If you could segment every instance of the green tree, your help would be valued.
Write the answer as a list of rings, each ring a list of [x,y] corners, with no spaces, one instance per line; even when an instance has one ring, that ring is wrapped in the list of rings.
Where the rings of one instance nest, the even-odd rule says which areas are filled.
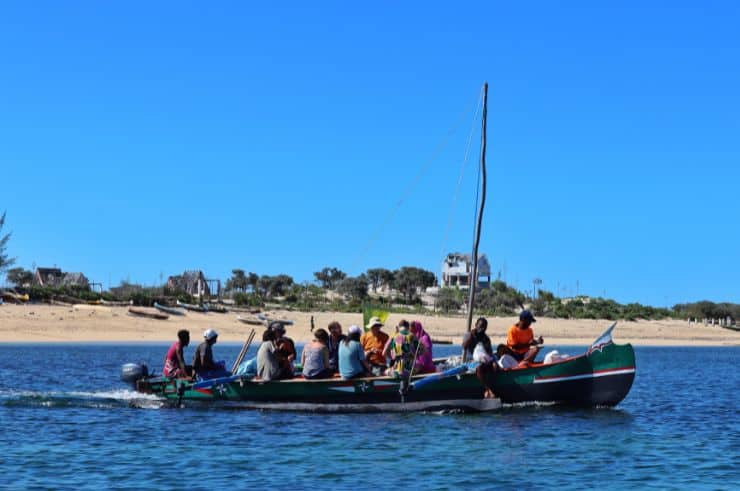
[[[15,258],[11,258],[6,254],[6,250],[7,244],[11,236],[11,233],[7,233],[4,237],[1,233],[4,225],[6,216],[6,212],[4,212],[0,218],[0,275],[4,272],[11,266],[15,263]]]
[[[366,276],[372,288],[374,293],[376,292],[379,287],[383,285],[391,282],[393,278],[393,272],[387,269],[383,268],[373,268],[366,271]]]
[[[436,277],[432,272],[415,267],[403,267],[394,272],[394,280],[393,285],[397,290],[403,294],[406,303],[411,303],[417,297],[417,290],[432,286],[436,283]]]
[[[255,273],[251,272],[249,272],[247,276],[247,284],[251,289],[252,293],[256,293],[259,281],[259,277],[260,276]]]
[[[245,292],[248,284],[247,277],[244,270],[240,269],[233,269],[231,278],[227,280],[226,285],[226,290],[231,290]]]
[[[12,268],[7,271],[7,277],[8,281],[19,287],[32,284],[34,276],[32,272],[23,268],[20,267],[16,268]]]
[[[338,291],[345,296],[350,298],[351,301],[360,303],[368,297],[368,286],[369,280],[365,275],[361,275],[358,277],[349,277],[342,280],[338,285]]]
[[[314,273],[314,276],[319,282],[323,288],[330,290],[334,290],[340,281],[341,281],[346,277],[345,273],[338,269],[333,267],[326,267],[319,271]]]
[[[459,310],[463,303],[463,298],[462,291],[457,288],[449,288],[445,287],[440,289],[438,295],[436,306],[442,311],[446,313]]]
[[[293,278],[287,275],[283,274],[279,274],[279,275],[268,277],[269,279],[267,283],[267,296],[271,297],[282,296],[287,292],[294,283]]]

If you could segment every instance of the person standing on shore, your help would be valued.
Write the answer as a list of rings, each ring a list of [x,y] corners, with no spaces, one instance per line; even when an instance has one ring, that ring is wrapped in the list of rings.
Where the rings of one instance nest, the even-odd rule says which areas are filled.
[[[386,363],[386,359],[383,353],[389,338],[388,334],[381,331],[383,324],[378,317],[372,317],[366,327],[371,330],[362,334],[360,341],[367,360],[370,365],[373,375],[379,376],[383,375],[387,367]]]
[[[188,330],[182,329],[177,332],[178,340],[172,344],[167,353],[164,364],[163,375],[166,377],[190,379],[192,374],[192,366],[186,366],[184,359],[184,348],[188,346],[190,341],[190,334]]]

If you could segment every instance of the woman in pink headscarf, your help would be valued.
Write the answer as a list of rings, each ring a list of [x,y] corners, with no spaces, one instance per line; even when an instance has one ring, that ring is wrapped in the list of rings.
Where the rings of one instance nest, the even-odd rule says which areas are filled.
[[[423,329],[422,324],[418,321],[412,321],[410,325],[410,331],[419,341],[423,345],[423,349],[419,350],[419,351],[414,368],[414,373],[429,373],[437,371],[433,362],[432,347],[432,342],[430,337],[427,332]]]

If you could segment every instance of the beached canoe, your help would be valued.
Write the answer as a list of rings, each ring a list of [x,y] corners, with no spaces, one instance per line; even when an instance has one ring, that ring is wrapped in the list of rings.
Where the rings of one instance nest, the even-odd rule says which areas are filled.
[[[185,309],[191,311],[197,312],[204,313],[208,312],[208,309],[204,306],[193,304],[185,303],[178,300],[177,301],[177,306]]]
[[[142,317],[146,317],[161,320],[165,320],[169,318],[169,315],[164,313],[159,312],[148,309],[132,307],[129,307],[128,312],[130,315]]]
[[[158,396],[174,403],[267,409],[330,412],[410,411],[452,409],[467,411],[492,410],[502,403],[534,403],[539,402],[591,407],[617,405],[628,393],[635,377],[635,358],[632,346],[612,343],[611,326],[584,354],[550,364],[537,364],[527,367],[498,371],[488,380],[498,399],[484,399],[484,386],[478,378],[473,364],[445,367],[445,371],[411,377],[410,383],[389,377],[371,377],[348,380],[337,378],[318,380],[293,379],[267,382],[254,378],[237,375],[193,383],[169,378],[148,375],[148,368],[140,365],[136,376],[131,376],[133,364],[124,365],[125,381],[132,383],[137,391]]]
[[[18,294],[13,292],[7,291],[2,291],[0,294],[0,298],[9,303],[23,303],[28,302],[30,298],[28,294]]]
[[[252,317],[237,316],[236,319],[240,322],[247,324],[254,325],[263,325],[266,323],[258,318]]]
[[[133,301],[110,301],[103,299],[101,299],[101,301],[102,305],[109,306],[128,306],[133,304]]]
[[[222,306],[215,304],[207,303],[203,305],[207,308],[208,312],[219,313],[228,313],[228,309]]]
[[[182,310],[177,308],[165,306],[160,304],[156,302],[154,302],[153,306],[158,310],[165,313],[173,315],[182,316],[186,315],[184,314],[186,313]]]

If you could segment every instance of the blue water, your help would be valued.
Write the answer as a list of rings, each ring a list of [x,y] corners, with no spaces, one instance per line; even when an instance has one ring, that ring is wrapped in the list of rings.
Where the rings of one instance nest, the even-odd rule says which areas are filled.
[[[0,489],[239,489],[271,487],[277,489],[440,489],[463,488],[486,489],[737,489],[740,484],[740,421],[738,410],[740,348],[637,348],[637,378],[629,396],[617,408],[588,410],[553,407],[508,407],[494,414],[424,414],[324,415],[215,409],[164,409],[154,400],[143,399],[117,380],[121,363],[141,360],[159,368],[167,347],[163,345],[0,345]],[[219,344],[215,347],[216,357],[234,360],[240,346]],[[434,355],[458,351],[455,347],[440,347]],[[582,348],[557,347],[562,352],[578,353]]]

